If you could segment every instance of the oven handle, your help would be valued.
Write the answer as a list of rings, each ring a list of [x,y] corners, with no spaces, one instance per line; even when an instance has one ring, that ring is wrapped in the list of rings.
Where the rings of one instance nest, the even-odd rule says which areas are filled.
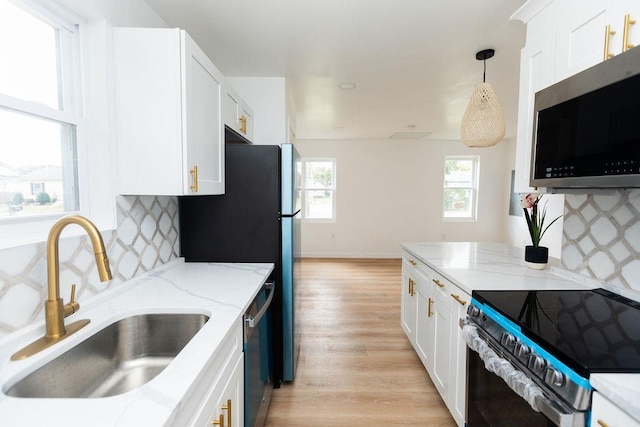
[[[468,347],[477,353],[484,363],[487,370],[502,378],[513,391],[529,403],[532,409],[543,414],[558,427],[571,427],[584,426],[586,422],[585,413],[573,410],[562,403],[549,400],[545,395],[542,389],[522,372],[517,369],[507,360],[499,356],[479,333],[477,328],[473,325],[461,322],[463,336]]]

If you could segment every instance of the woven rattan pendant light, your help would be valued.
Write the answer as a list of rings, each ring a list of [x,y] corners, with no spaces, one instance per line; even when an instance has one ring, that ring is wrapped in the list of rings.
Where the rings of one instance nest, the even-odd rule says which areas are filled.
[[[505,125],[503,111],[499,103],[493,87],[488,83],[486,83],[486,60],[494,56],[495,51],[492,49],[486,49],[481,51],[476,54],[476,59],[484,61],[484,67],[483,82],[475,86],[474,92],[465,111],[462,122],[461,131],[461,139],[468,147],[486,147],[495,145],[504,138],[505,130]]]

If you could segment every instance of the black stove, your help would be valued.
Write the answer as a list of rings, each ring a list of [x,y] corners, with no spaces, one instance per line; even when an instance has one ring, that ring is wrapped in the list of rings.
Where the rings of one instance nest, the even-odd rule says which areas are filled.
[[[523,334],[584,378],[589,378],[591,373],[640,373],[640,303],[631,300],[603,289],[589,290],[495,291],[473,291],[473,298],[480,303],[492,308],[518,326]]]

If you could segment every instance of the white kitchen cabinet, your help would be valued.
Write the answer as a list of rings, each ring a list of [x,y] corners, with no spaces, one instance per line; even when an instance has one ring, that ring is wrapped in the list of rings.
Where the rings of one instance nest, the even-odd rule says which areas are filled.
[[[640,423],[609,400],[596,391],[594,391],[592,395],[592,407],[590,427],[640,427]]]
[[[401,326],[405,332],[411,343],[415,346],[416,317],[417,307],[417,292],[416,271],[414,267],[416,261],[411,258],[403,258],[402,279],[401,310]]]
[[[253,139],[253,111],[249,105],[244,101],[230,85],[226,84],[225,87],[225,93],[223,101],[223,111],[224,123],[231,128],[250,141]]]
[[[458,425],[464,426],[466,413],[466,345],[458,329],[458,319],[465,316],[466,305],[470,299],[469,295],[428,266],[409,253],[404,252],[402,275],[403,279],[402,314],[402,326],[434,384]],[[413,296],[408,290],[413,289]]]
[[[226,427],[237,427],[244,426],[244,355],[242,351],[243,341],[243,334],[241,322],[237,321],[230,334],[221,345],[220,349],[203,378],[190,403],[194,407],[190,423],[179,419],[180,424],[200,427],[216,425]],[[231,415],[231,423],[229,423],[229,415]],[[224,419],[223,424],[219,423]]]
[[[229,373],[223,377],[213,390],[208,398],[211,407],[208,413],[203,413],[199,420],[195,425],[203,427],[217,426],[226,427],[239,427],[244,426],[243,394],[244,386],[243,382],[244,356],[242,352],[236,359]]]
[[[120,194],[163,195],[195,195],[224,194],[224,143],[221,105],[223,76],[209,59],[185,31],[178,29],[156,28],[115,28],[113,40],[114,47],[115,95],[117,130],[118,188]]]
[[[448,407],[458,425],[463,426],[466,418],[466,379],[467,357],[467,347],[462,334],[462,330],[459,325],[460,319],[465,319],[467,307],[471,300],[471,296],[458,288],[451,296],[454,301],[452,308],[451,335],[452,345],[451,363],[451,380],[450,393],[448,401]]]
[[[540,90],[591,67],[604,59],[605,53],[605,32],[608,24],[615,33],[608,37],[609,51],[613,54],[620,54],[623,49],[623,37],[625,30],[625,14],[630,13],[632,21],[636,16],[640,22],[640,2],[634,0],[529,0],[511,17],[526,24],[526,44],[521,52],[517,139],[514,189],[518,193],[527,193],[544,191],[529,186],[532,152],[535,93]],[[629,25],[629,44],[640,44],[640,23]]]

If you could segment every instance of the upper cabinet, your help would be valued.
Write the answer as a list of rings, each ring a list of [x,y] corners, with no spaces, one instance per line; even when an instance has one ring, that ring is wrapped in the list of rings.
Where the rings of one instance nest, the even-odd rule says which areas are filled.
[[[115,28],[113,37],[116,97],[118,184],[119,194],[156,195],[201,195],[224,194],[224,128],[222,117],[223,76],[186,32],[180,29],[148,28]]]
[[[529,186],[532,155],[533,127],[533,109],[536,92],[594,65],[608,57],[619,54],[635,45],[640,43],[640,21],[632,23],[640,17],[640,3],[636,0],[529,0],[511,17],[526,24],[526,44],[521,53],[520,84],[516,158],[515,191],[521,193],[540,191]]]
[[[253,141],[253,112],[251,108],[237,93],[230,85],[225,84],[224,88],[223,107],[223,114],[224,124],[237,132],[249,141]]]

